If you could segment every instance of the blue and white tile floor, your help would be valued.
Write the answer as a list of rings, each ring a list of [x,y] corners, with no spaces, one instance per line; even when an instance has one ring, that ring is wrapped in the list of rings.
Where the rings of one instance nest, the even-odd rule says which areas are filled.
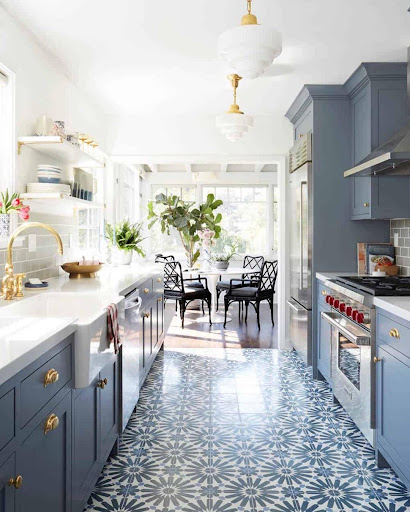
[[[300,360],[294,353],[257,349],[186,349],[179,351],[165,351],[160,354],[143,388],[138,406],[123,436],[120,454],[109,461],[90,499],[87,511],[106,512],[249,512],[322,512],[335,511],[402,512],[410,509],[410,494],[391,470],[377,468],[372,449],[340,406],[333,404],[331,392],[325,383],[313,381]]]

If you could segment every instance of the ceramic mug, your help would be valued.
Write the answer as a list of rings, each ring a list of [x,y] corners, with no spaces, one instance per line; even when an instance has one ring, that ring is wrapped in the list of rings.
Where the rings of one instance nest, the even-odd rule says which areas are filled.
[[[54,136],[58,136],[65,137],[65,122],[63,121],[54,121],[51,131],[51,135]]]
[[[47,136],[50,132],[52,128],[53,124],[53,120],[45,115],[41,115],[37,120],[35,132],[37,136]]]

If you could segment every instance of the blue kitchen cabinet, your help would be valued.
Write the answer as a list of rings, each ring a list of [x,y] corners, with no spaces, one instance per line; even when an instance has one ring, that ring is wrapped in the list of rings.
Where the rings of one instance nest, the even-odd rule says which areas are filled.
[[[15,512],[15,493],[20,489],[16,489],[10,480],[15,480],[17,476],[16,470],[15,455],[13,454],[10,458],[5,461],[0,467],[0,512]]]
[[[321,318],[321,312],[331,312],[331,307],[327,304],[319,299],[317,309],[317,327],[318,325],[317,334],[317,347],[318,361],[317,363],[318,369],[324,378],[331,384],[331,328],[329,323]],[[321,298],[320,293],[317,297]]]
[[[377,351],[377,356],[380,360],[376,365],[376,393],[377,397],[376,406],[376,445],[378,450],[401,478],[408,487],[410,487],[410,438],[409,434],[410,422],[410,404],[408,397],[410,386],[410,359],[386,345],[379,344]]]
[[[57,406],[52,408],[37,421],[34,428],[18,448],[16,454],[16,467],[18,474],[22,475],[23,481],[22,486],[15,492],[16,512],[40,511],[71,512],[71,393],[69,392]]]
[[[99,460],[104,465],[108,457],[118,436],[119,395],[118,390],[118,358],[115,358],[112,362],[108,364],[100,374],[100,383],[104,383],[104,387],[99,386],[100,404],[99,418],[100,426],[100,441]]]
[[[154,349],[158,349],[161,345],[163,340],[164,334],[164,309],[163,296],[162,294],[157,297],[155,322],[156,324],[156,335],[154,340],[155,344]]]

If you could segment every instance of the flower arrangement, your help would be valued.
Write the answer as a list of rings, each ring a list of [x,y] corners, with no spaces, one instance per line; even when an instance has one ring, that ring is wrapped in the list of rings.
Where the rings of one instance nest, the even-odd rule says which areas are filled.
[[[206,247],[209,247],[215,244],[214,238],[216,233],[212,230],[208,228],[203,229],[197,232],[199,237],[202,241],[202,245]]]
[[[18,193],[9,194],[8,190],[1,193],[0,210],[0,214],[10,214],[16,212],[20,217],[24,221],[29,219],[30,206],[25,206],[20,198]]]

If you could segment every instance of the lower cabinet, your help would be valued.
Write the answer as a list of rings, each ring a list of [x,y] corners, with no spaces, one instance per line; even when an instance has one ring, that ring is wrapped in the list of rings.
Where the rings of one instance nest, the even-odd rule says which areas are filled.
[[[379,360],[376,364],[376,393],[377,397],[376,406],[376,438],[377,448],[406,484],[410,487],[410,438],[409,434],[410,422],[410,403],[408,398],[410,386],[410,359],[395,350],[385,346],[378,340],[377,356]]]
[[[118,361],[116,357],[112,362],[106,366],[88,388],[74,391],[73,406],[73,503],[72,512],[82,511],[118,436]]]
[[[16,512],[25,512],[30,510],[71,512],[71,393],[68,393],[62,401],[46,416],[41,420],[27,438],[23,441],[16,454],[16,470],[18,475],[22,475],[23,480],[20,488],[15,491]]]
[[[0,512],[15,512],[15,493],[16,489],[10,479],[14,479],[18,476],[16,471],[16,467],[15,454],[12,454],[0,467]]]
[[[164,306],[162,293],[157,293],[150,301],[145,304],[143,303],[140,314],[141,316],[140,330],[138,335],[140,346],[139,352],[140,376],[140,385],[141,387],[162,344],[164,337]]]
[[[322,319],[321,314],[323,312],[331,312],[331,307],[325,303],[319,300],[317,308],[317,355],[317,361],[318,369],[324,378],[331,384],[331,328],[329,322]]]

